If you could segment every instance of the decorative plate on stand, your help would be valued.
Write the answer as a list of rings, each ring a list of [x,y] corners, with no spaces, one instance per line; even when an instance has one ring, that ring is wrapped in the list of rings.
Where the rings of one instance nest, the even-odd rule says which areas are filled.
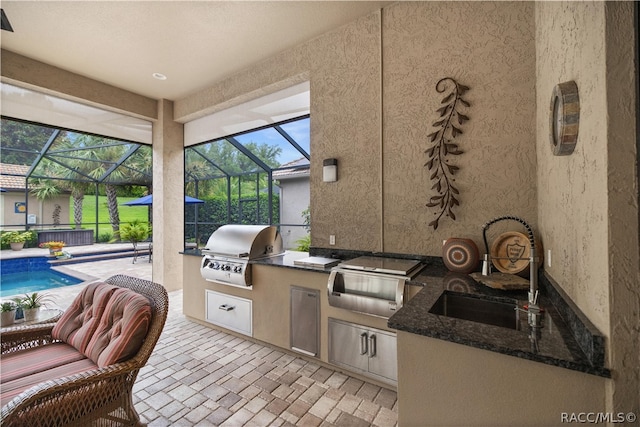
[[[492,263],[500,272],[510,274],[528,274],[530,268],[529,264],[530,252],[530,242],[528,236],[522,233],[512,231],[500,234],[492,244],[490,251]],[[538,259],[538,267],[542,262],[542,248],[540,242],[535,240],[536,252],[536,256]]]
[[[460,238],[450,238],[444,242],[443,249],[443,262],[449,271],[467,274],[477,270],[479,263],[479,251],[474,241],[470,239]]]

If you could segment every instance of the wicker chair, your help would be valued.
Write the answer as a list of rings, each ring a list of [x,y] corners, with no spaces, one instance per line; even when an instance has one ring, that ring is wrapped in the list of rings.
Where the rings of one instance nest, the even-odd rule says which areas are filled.
[[[62,378],[54,379],[41,383],[22,392],[2,407],[0,424],[4,427],[15,426],[37,426],[142,425],[132,402],[133,393],[132,389],[139,371],[147,362],[159,338],[165,323],[168,311],[168,299],[167,292],[161,285],[145,280],[122,275],[116,275],[104,281],[110,284],[130,289],[145,296],[151,301],[152,317],[147,335],[141,347],[133,357],[123,362]],[[15,327],[1,335],[1,350],[3,354],[43,345],[53,342],[51,331],[54,324]]]

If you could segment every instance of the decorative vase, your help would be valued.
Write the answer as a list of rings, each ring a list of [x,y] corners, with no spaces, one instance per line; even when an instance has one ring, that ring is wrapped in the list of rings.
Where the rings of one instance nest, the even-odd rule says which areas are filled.
[[[474,241],[470,239],[460,238],[451,238],[446,240],[443,246],[443,260],[445,265],[450,271],[459,273],[468,274],[478,269],[479,263],[479,251]]]
[[[11,249],[15,251],[19,251],[23,249],[25,243],[23,242],[11,242],[10,245]]]
[[[40,308],[39,307],[37,308],[23,308],[24,316],[24,321],[27,322],[33,321],[37,319],[38,317]]]
[[[1,312],[0,315],[0,326],[4,327],[7,326],[14,324],[15,318],[16,310],[10,310],[12,311]]]

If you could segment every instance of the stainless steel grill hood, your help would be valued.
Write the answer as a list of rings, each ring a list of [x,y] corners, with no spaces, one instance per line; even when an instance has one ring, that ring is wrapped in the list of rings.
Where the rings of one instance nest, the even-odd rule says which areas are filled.
[[[238,286],[251,286],[251,272],[249,261],[262,258],[279,255],[284,252],[282,238],[277,228],[273,226],[263,225],[246,225],[234,224],[219,227],[209,238],[206,247],[201,251],[204,255],[201,264],[201,274],[204,279],[209,281]]]
[[[264,225],[247,225],[234,224],[220,226],[209,238],[206,246],[201,252],[207,254],[225,256],[229,257],[254,259],[281,254],[283,251],[282,239],[276,227]]]

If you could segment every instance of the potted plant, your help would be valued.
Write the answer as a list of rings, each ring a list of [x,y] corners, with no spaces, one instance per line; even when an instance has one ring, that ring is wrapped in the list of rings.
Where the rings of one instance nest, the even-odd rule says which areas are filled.
[[[56,252],[61,252],[63,247],[66,245],[64,241],[47,241],[49,242],[44,242],[39,244],[40,249],[41,248],[48,248],[50,252],[50,255],[55,255]]]
[[[38,316],[40,308],[50,301],[49,297],[42,293],[33,292],[35,293],[27,294],[23,297],[18,297],[14,298],[14,302],[23,310],[25,322],[36,320]]]
[[[25,242],[32,236],[30,232],[11,231],[6,233],[2,234],[2,239],[4,243],[8,243],[13,251],[17,251],[21,250],[24,246]]]
[[[15,320],[15,315],[17,307],[13,301],[5,301],[0,304],[0,326],[5,327],[13,324]]]

